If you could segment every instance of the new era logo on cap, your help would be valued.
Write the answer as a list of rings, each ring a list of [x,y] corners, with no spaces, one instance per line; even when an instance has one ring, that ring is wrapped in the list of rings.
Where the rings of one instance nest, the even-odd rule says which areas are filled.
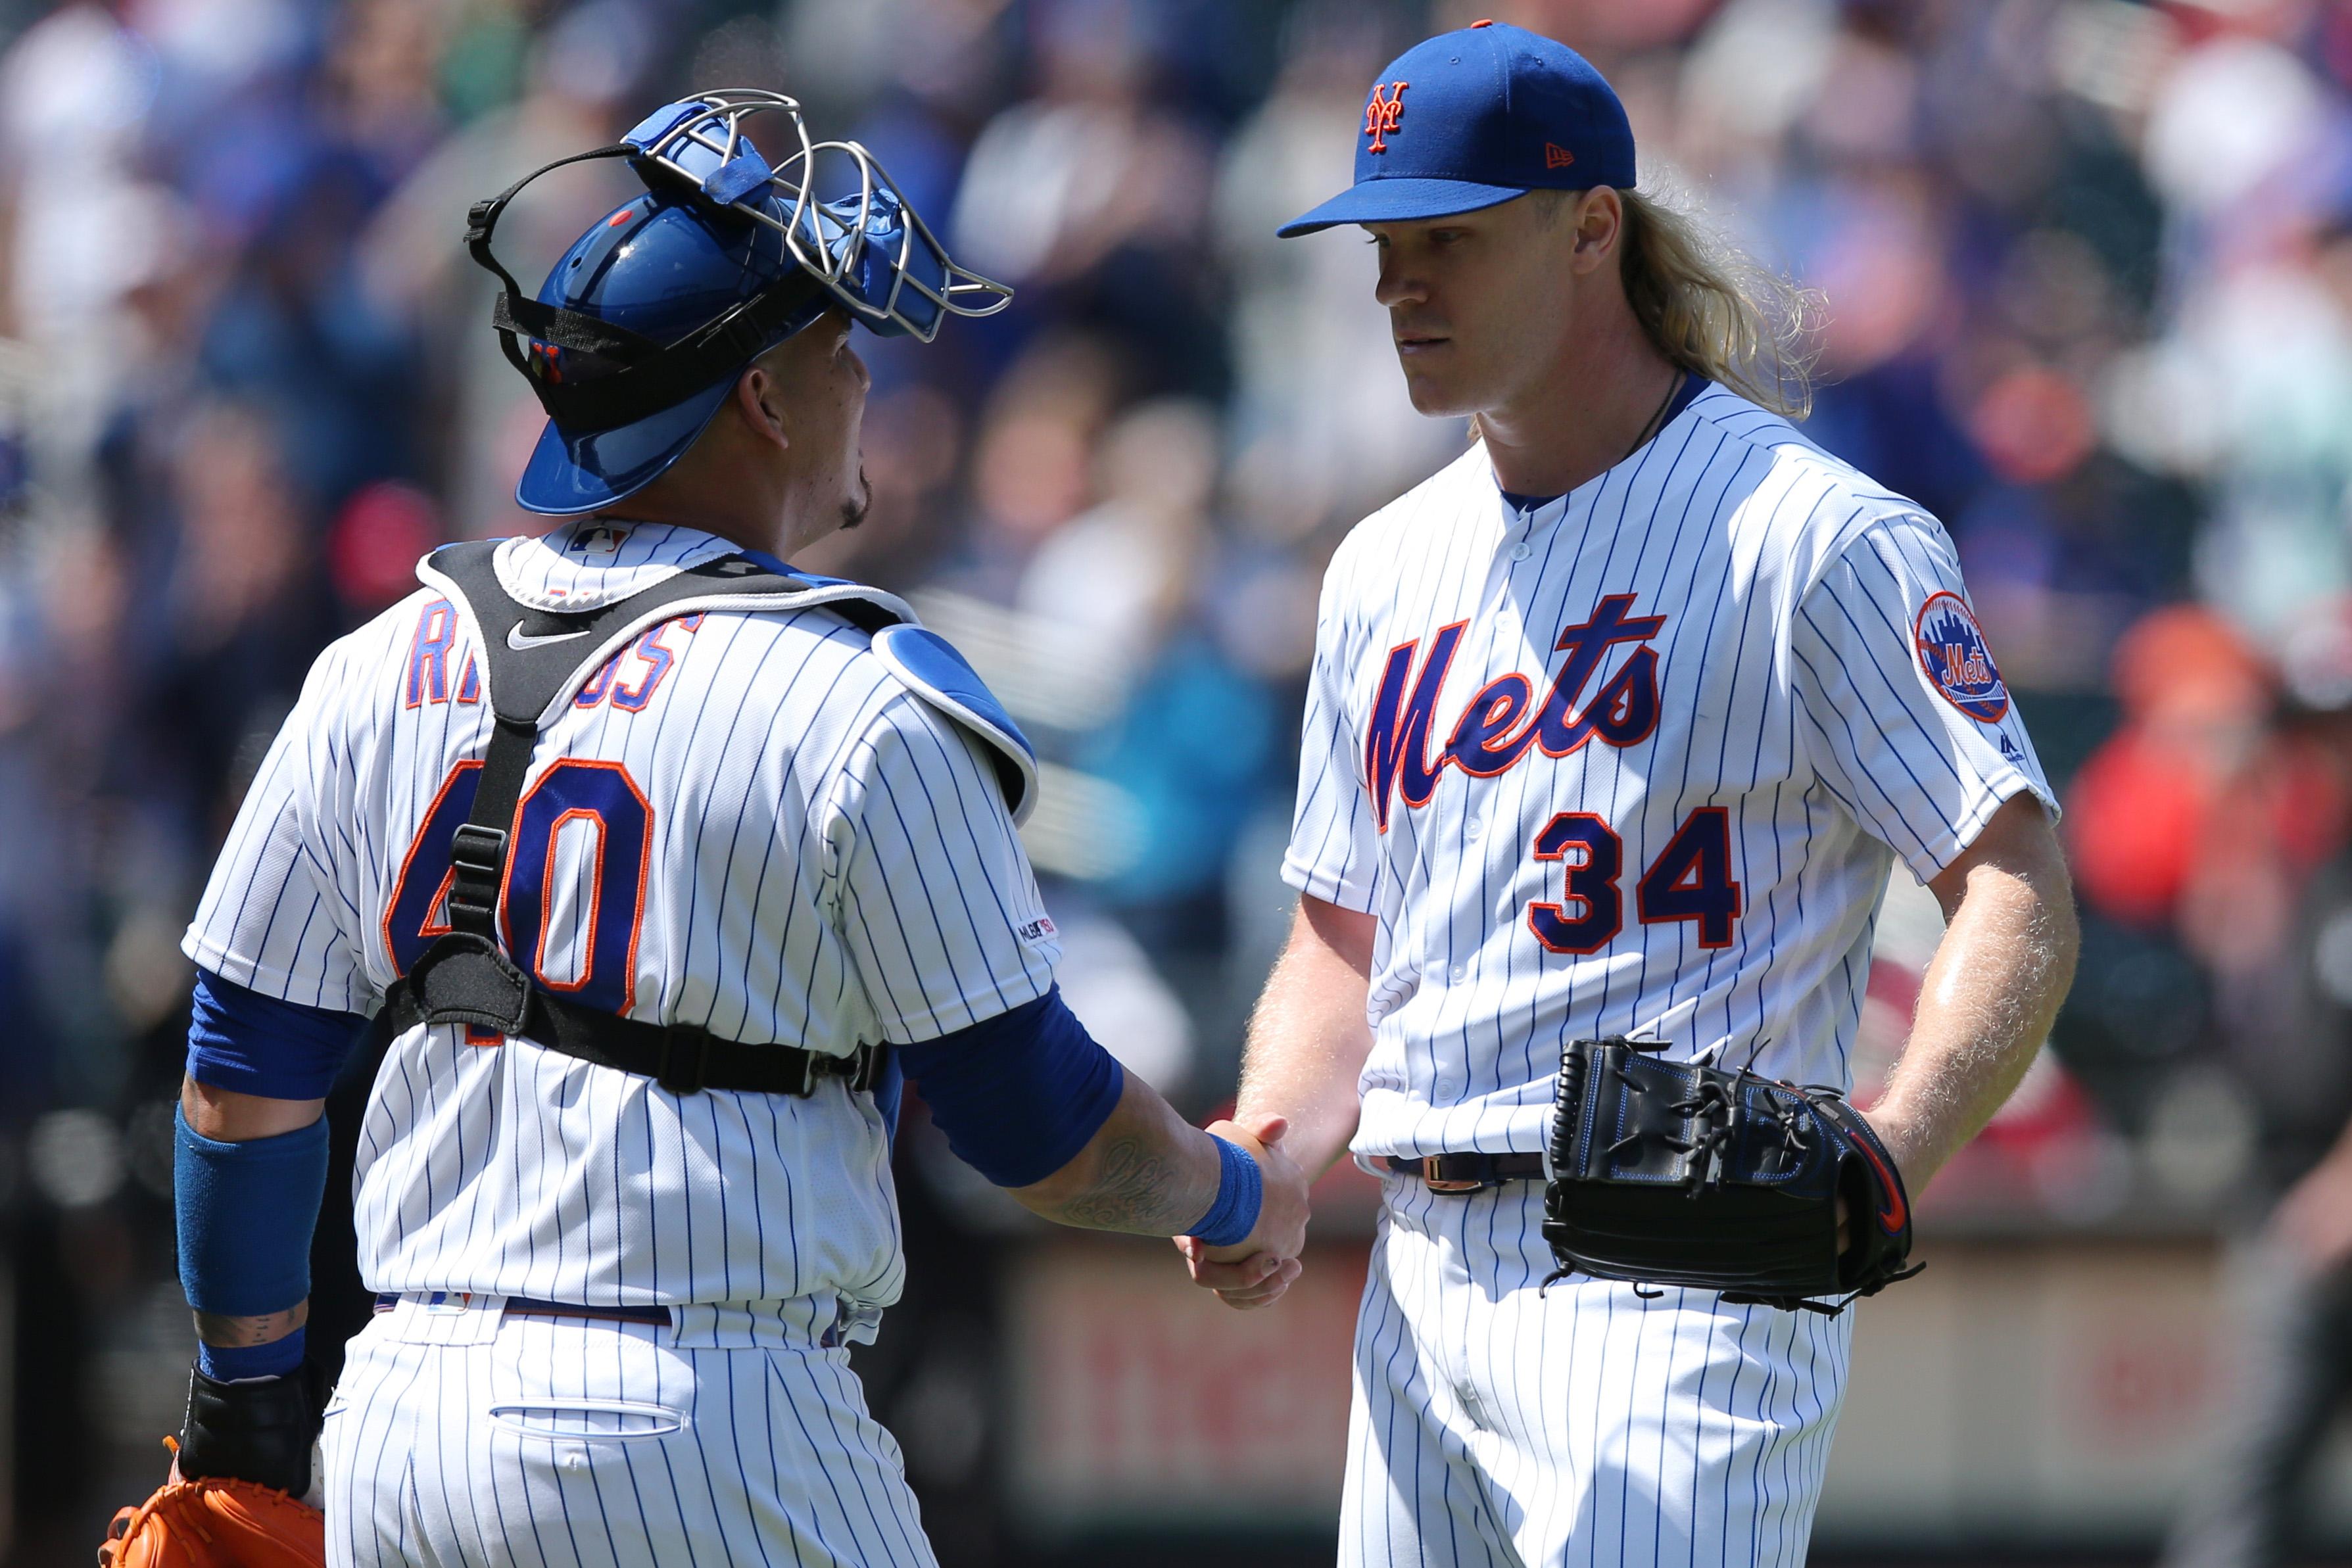
[[[1555,143],[1547,142],[1545,146],[1545,166],[1549,170],[1570,166],[1576,162],[1573,152]]]

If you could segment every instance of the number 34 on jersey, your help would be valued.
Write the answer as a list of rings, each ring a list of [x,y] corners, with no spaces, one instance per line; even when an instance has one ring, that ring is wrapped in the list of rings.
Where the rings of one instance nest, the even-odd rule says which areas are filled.
[[[1449,766],[1478,779],[1496,777],[1537,753],[1562,758],[1596,740],[1620,749],[1638,744],[1655,730],[1659,710],[1658,654],[1648,644],[1664,625],[1664,616],[1633,616],[1633,594],[1603,597],[1588,621],[1563,630],[1554,649],[1568,655],[1539,704],[1527,674],[1506,673],[1479,690],[1464,708],[1444,745],[1431,755],[1440,694],[1467,622],[1441,627],[1423,658],[1418,638],[1389,651],[1366,731],[1365,765],[1378,831],[1386,834],[1397,797],[1410,808],[1426,807]],[[1581,956],[1601,951],[1619,935],[1625,920],[1623,841],[1605,819],[1591,811],[1559,811],[1537,831],[1528,852],[1535,861],[1559,863],[1564,873],[1562,897],[1530,901],[1525,923],[1549,952]],[[1693,922],[1702,948],[1727,948],[1743,905],[1741,885],[1733,874],[1728,815],[1722,806],[1694,809],[1634,883],[1634,917],[1645,925]],[[1614,647],[1631,643],[1634,650],[1588,702],[1581,699]]]

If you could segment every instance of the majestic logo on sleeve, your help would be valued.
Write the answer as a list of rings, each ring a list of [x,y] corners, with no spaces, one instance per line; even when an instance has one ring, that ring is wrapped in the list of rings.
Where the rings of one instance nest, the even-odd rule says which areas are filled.
[[[1384,153],[1387,150],[1386,135],[1399,131],[1402,112],[1402,94],[1410,84],[1402,80],[1386,84],[1376,83],[1365,111],[1364,135],[1372,138],[1367,151],[1373,153]]]
[[[1380,832],[1388,831],[1393,797],[1400,792],[1410,808],[1426,805],[1448,765],[1479,778],[1499,776],[1537,748],[1553,758],[1567,756],[1595,738],[1618,748],[1638,744],[1653,732],[1659,717],[1658,654],[1646,643],[1659,634],[1666,617],[1631,615],[1635,595],[1603,597],[1587,622],[1564,629],[1554,647],[1569,655],[1538,705],[1529,677],[1514,672],[1493,680],[1472,697],[1434,760],[1429,756],[1440,693],[1467,622],[1441,627],[1416,670],[1420,639],[1396,646],[1387,655],[1367,730],[1366,774]],[[1580,700],[1615,646],[1641,643],[1588,703]]]
[[[1952,591],[1938,591],[1927,599],[1916,622],[1915,640],[1924,672],[1941,695],[1962,713],[1986,725],[1999,722],[2009,712],[2010,699],[2006,686],[1990,656],[1980,626],[1967,603]]]

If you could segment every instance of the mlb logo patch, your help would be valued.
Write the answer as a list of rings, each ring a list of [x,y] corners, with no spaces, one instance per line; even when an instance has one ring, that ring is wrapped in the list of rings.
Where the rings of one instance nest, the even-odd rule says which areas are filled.
[[[1915,641],[1924,673],[1946,699],[1965,715],[1986,725],[1999,722],[2008,712],[2011,698],[1990,653],[1979,624],[1967,602],[1950,591],[1938,591],[1927,601],[1915,625]]]
[[[568,546],[567,552],[591,559],[614,557],[630,536],[630,529],[625,526],[599,522],[582,528]]]

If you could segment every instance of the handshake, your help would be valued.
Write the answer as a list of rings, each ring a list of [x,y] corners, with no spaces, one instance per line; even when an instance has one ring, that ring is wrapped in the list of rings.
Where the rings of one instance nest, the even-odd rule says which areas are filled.
[[[1246,1150],[1257,1162],[1263,1177],[1263,1197],[1257,1222],[1248,1238],[1229,1246],[1212,1247],[1189,1235],[1173,1238],[1197,1285],[1212,1290],[1230,1306],[1245,1311],[1273,1303],[1298,1277],[1309,1209],[1307,1176],[1280,1146],[1289,1126],[1282,1116],[1263,1116],[1246,1122],[1219,1121],[1205,1130]]]

